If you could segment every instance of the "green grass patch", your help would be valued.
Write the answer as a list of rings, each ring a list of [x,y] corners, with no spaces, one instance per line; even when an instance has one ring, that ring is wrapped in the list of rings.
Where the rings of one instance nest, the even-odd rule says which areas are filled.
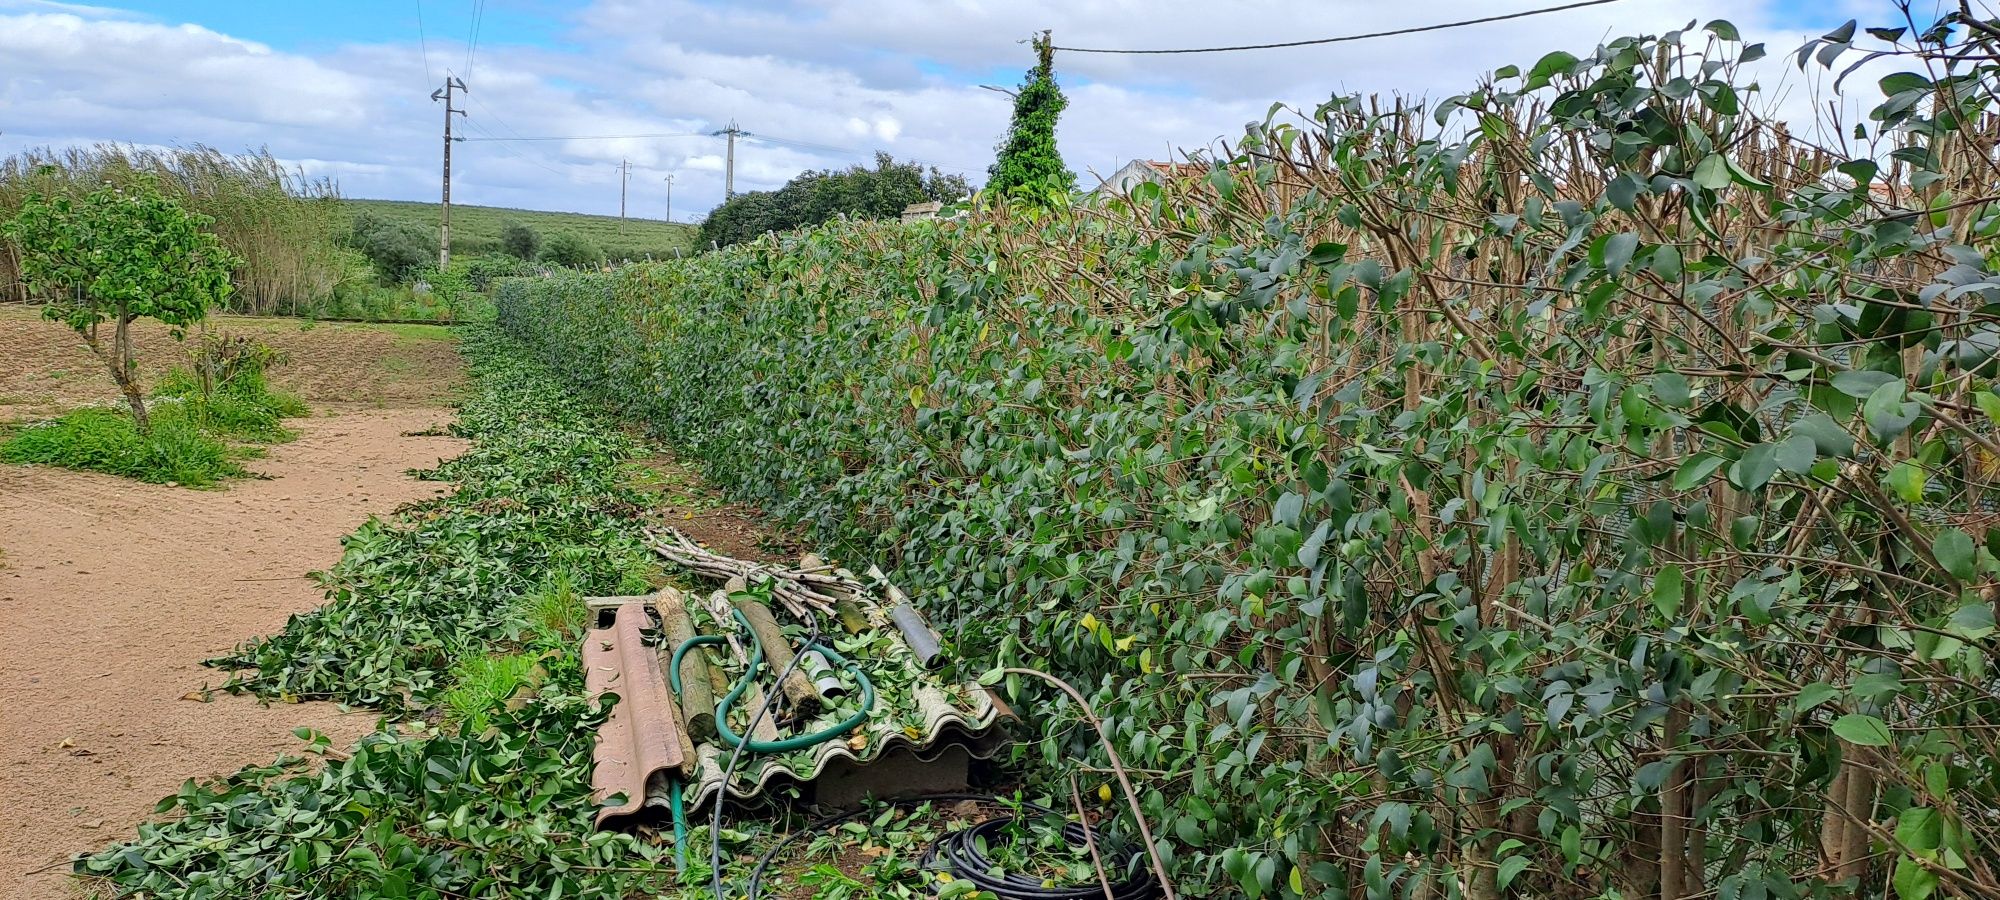
[[[439,705],[443,708],[446,720],[458,726],[462,731],[475,734],[483,732],[489,727],[494,713],[508,708],[510,702],[525,703],[523,694],[530,691],[546,677],[535,656],[525,653],[508,653],[467,658],[454,665],[450,673],[454,685],[442,695]]]
[[[97,407],[77,410],[51,421],[25,427],[0,446],[0,461],[52,465],[66,468],[103,472],[151,483],[173,483],[190,487],[206,487],[245,473],[226,444],[203,429],[183,412],[170,406],[155,412],[151,434],[141,434],[127,411]]]
[[[0,462],[43,464],[112,474],[149,482],[204,488],[247,474],[238,461],[263,455],[262,445],[286,442],[297,437],[282,421],[310,413],[301,399],[269,387],[258,364],[236,369],[229,378],[205,391],[198,378],[185,369],[174,369],[161,378],[149,407],[152,432],[141,434],[128,410],[115,407],[90,407],[0,435]]]

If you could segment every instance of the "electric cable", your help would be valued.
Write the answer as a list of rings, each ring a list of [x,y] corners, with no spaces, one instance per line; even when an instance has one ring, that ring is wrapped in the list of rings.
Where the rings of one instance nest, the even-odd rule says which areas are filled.
[[[982,841],[990,848],[996,842],[996,833],[1015,821],[1012,816],[992,819],[941,837],[926,850],[924,865],[943,859],[952,868],[954,877],[963,878],[1004,900],[1086,900],[1103,896],[1103,886],[1097,882],[1073,888],[1044,888],[1040,880],[990,875],[993,866],[979,847]],[[874,808],[865,806],[820,818],[784,836],[763,853],[750,873],[745,900],[758,899],[765,873],[783,850],[800,836],[815,833],[874,812]],[[968,801],[1014,807],[1049,816],[1060,816],[1055,810],[1032,802],[971,793],[940,793],[885,801],[889,806],[901,808],[942,801]],[[1113,900],[1146,900],[1157,895],[1160,888],[1150,872],[1137,871],[1121,882],[1112,883]],[[1064,826],[1065,840],[1081,845],[1085,835],[1083,823],[1071,821]],[[1118,853],[1124,857],[1123,869],[1133,871],[1142,851],[1128,846]]]
[[[470,32],[467,45],[466,72],[466,77],[471,77],[476,56],[480,30],[483,23],[483,14],[486,0],[474,0]]]
[[[1013,817],[999,817],[947,834],[932,844],[923,861],[928,866],[941,860],[954,875],[1004,900],[1088,900],[1105,895],[1101,882],[1065,887],[1046,886],[1043,878],[1020,872],[993,873],[998,866],[986,855],[993,848],[1004,845],[1008,839],[1004,832],[1018,820]],[[1149,900],[1159,894],[1159,884],[1142,865],[1144,853],[1134,846],[1107,848],[1107,855],[1119,859],[1114,870],[1124,873],[1124,879],[1110,884],[1111,900]],[[1061,831],[1066,843],[1082,848],[1090,836],[1083,822],[1068,820]],[[1108,859],[1106,875],[1112,876],[1114,868]]]
[[[1089,48],[1056,46],[1051,50],[1075,53],[1145,55],[1194,54],[1286,48],[1347,42],[1451,29],[1461,27],[1523,18],[1617,2],[1619,0],[1582,0],[1580,2],[1465,20],[1376,32],[1306,40],[1262,44],[1176,49]]]
[[[420,46],[426,71],[426,85],[435,79],[428,59],[427,38],[423,24],[422,4],[421,0],[416,0],[417,23],[419,27],[420,41]]]

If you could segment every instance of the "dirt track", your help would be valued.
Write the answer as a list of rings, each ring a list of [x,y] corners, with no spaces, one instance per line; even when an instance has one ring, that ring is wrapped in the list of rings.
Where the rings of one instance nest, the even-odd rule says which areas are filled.
[[[245,638],[278,630],[290,614],[319,605],[322,592],[301,575],[331,565],[341,553],[340,540],[364,520],[442,489],[403,474],[461,452],[462,441],[405,435],[449,422],[444,403],[461,379],[455,350],[441,331],[313,327],[286,320],[231,320],[225,325],[283,349],[289,358],[271,380],[313,403],[314,415],[291,423],[302,437],[246,465],[266,478],[235,481],[214,492],[149,485],[94,473],[0,465],[0,694],[0,900],[71,897],[66,859],[131,835],[157,802],[187,779],[227,774],[301,748],[292,729],[312,726],[345,745],[374,726],[372,713],[344,714],[331,704],[263,705],[221,693],[201,703],[200,688],[222,683],[222,674],[199,665]],[[116,398],[116,390],[72,334],[17,309],[0,309],[0,423]],[[162,335],[141,334],[158,351],[147,368],[157,373],[174,347]]]
[[[0,822],[0,898],[63,897],[64,866],[31,878],[26,872],[130,834],[158,799],[173,792],[185,778],[227,773],[301,747],[291,730],[302,725],[320,729],[342,746],[372,728],[374,716],[319,703],[262,707],[246,698],[217,694],[210,704],[184,698],[221,675],[198,664],[248,636],[273,632],[293,613],[319,604],[320,590],[298,576],[338,559],[341,538],[368,516],[435,493],[440,487],[402,474],[459,452],[460,442],[447,438],[402,436],[449,421],[447,411],[418,409],[352,411],[301,421],[302,437],[250,465],[270,480],[241,480],[220,491],[194,491],[40,467],[0,466],[0,633],[8,637],[8,655],[0,666]]]

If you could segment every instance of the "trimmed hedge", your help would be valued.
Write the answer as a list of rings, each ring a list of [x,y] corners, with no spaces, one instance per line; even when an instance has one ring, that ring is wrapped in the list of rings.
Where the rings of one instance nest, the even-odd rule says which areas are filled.
[[[1613,41],[1584,59],[1558,52],[1478,93],[1386,114],[1342,98],[1309,112],[1310,130],[1269,120],[1204,177],[1081,208],[978,207],[959,222],[833,224],[671,263],[500,284],[499,320],[560,370],[678,443],[728,492],[809,528],[837,556],[891,566],[975,670],[996,663],[1042,667],[1082,685],[1105,718],[1189,894],[1261,896],[1809,896],[1892,880],[1903,897],[1996,884],[1977,860],[2000,848],[1990,650],[2000,534],[1990,507],[2000,320],[1981,298],[2000,275],[1985,249],[2000,220],[1975,188],[1991,142],[1934,123],[1929,88],[1896,82],[1881,122],[1921,148],[1925,190],[1898,196],[1934,215],[1886,214],[1868,191],[1875,165],[1809,149],[1744,114],[1733,67],[1761,53],[1718,22],[1693,53],[1679,35]],[[1049,764],[1106,764],[1059,697],[1036,696]]]

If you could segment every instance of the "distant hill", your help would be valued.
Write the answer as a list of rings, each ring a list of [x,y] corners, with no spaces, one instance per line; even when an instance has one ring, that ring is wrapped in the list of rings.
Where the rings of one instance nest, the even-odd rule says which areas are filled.
[[[452,211],[452,248],[455,255],[497,252],[500,231],[507,222],[520,222],[538,231],[545,239],[558,231],[572,231],[596,243],[611,259],[671,258],[677,249],[686,252],[692,245],[697,227],[651,219],[632,218],[620,221],[619,217],[453,204]],[[366,211],[391,220],[407,221],[431,229],[437,228],[439,208],[435,202],[345,199],[340,201],[355,214]]]

